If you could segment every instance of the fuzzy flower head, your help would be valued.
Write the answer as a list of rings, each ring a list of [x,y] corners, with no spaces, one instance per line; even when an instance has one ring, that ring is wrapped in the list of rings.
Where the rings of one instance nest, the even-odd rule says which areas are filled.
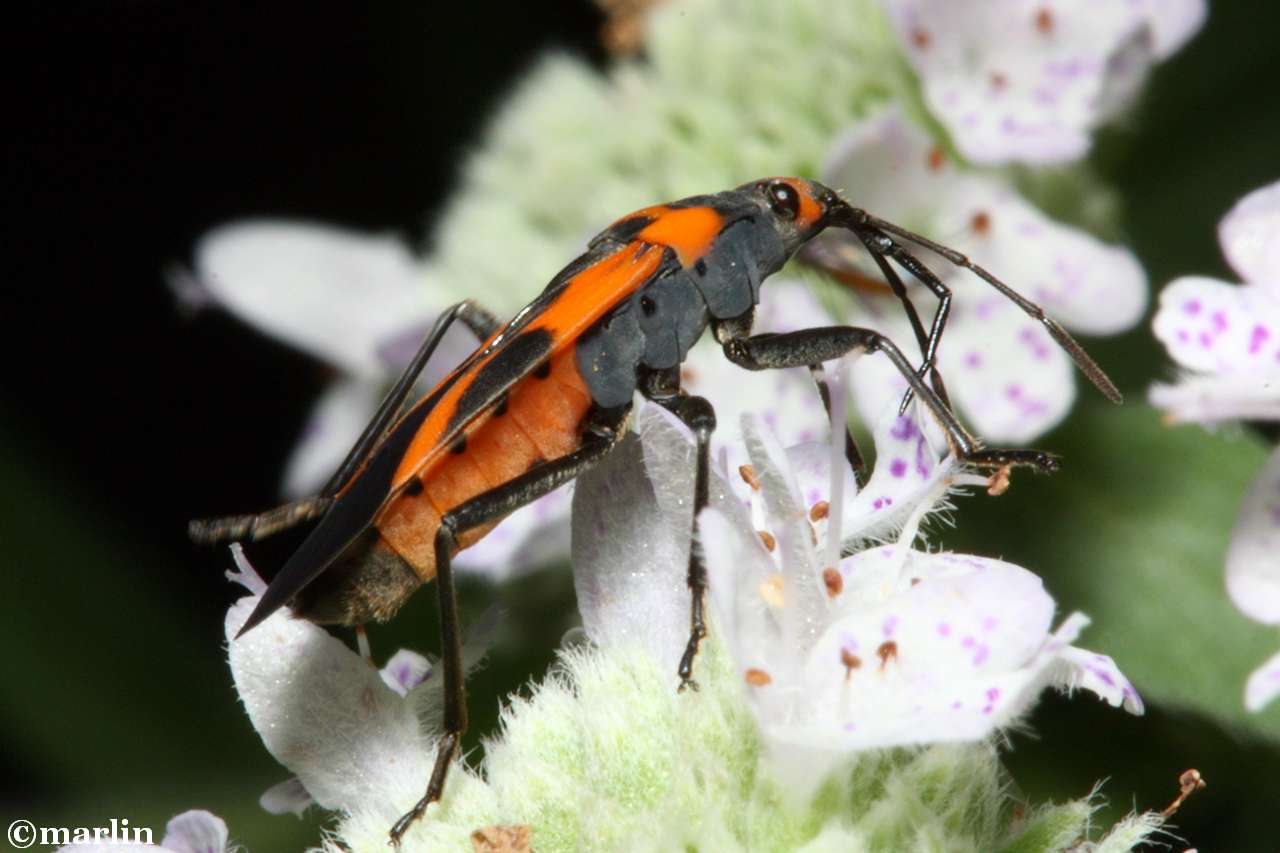
[[[903,51],[920,80],[927,105],[948,131],[964,158],[983,165],[1008,162],[1047,163],[1078,159],[1088,153],[1092,130],[1129,103],[1153,64],[1177,51],[1201,26],[1206,14],[1205,0],[1149,0],[1064,3],[1039,0],[881,0]]]
[[[509,702],[480,772],[454,766],[442,802],[409,829],[402,850],[472,850],[491,837],[526,837],[537,850],[792,849],[810,851],[917,849],[928,839],[948,838],[967,849],[1061,850],[1083,837],[1093,804],[1083,800],[1033,810],[1027,819],[1014,819],[1006,781],[991,742],[866,753],[848,739],[843,716],[832,722],[803,708],[761,705],[759,690],[742,664],[754,652],[741,635],[755,624],[779,645],[751,668],[769,667],[781,688],[817,668],[829,630],[847,630],[863,641],[858,622],[828,618],[832,579],[791,572],[792,558],[773,563],[751,519],[762,500],[763,524],[779,531],[778,554],[791,542],[771,508],[782,499],[804,509],[799,543],[818,552],[845,538],[843,524],[857,537],[913,528],[929,494],[959,477],[918,422],[889,418],[877,442],[883,464],[857,496],[847,465],[836,487],[819,455],[833,452],[826,442],[783,452],[752,419],[746,430],[761,491],[717,473],[702,535],[712,575],[712,630],[696,663],[701,690],[678,692],[675,668],[688,631],[689,597],[684,584],[690,537],[693,445],[681,424],[655,405],[638,413],[639,434],[628,435],[602,465],[584,475],[575,497],[575,572],[586,631],[595,642],[569,646],[547,679]],[[439,731],[440,687],[416,657],[395,656],[382,672],[323,629],[280,611],[240,639],[233,638],[265,586],[237,551],[235,580],[250,592],[227,613],[227,634],[235,686],[266,747],[298,777],[278,789],[339,814],[326,851],[386,850],[388,827],[420,797]],[[943,619],[992,647],[985,652],[956,635],[961,660],[985,653],[983,676],[1012,691],[1025,687],[1027,669],[1114,687],[1125,696],[1125,683],[1105,659],[1069,660],[1070,619],[1052,638],[1037,623],[1014,650],[993,647],[1008,629],[982,634],[982,617],[901,602],[921,588],[947,599],[952,586],[933,586],[934,576],[965,575],[969,566],[903,564],[921,584],[890,583],[874,550],[863,552],[874,566],[841,577],[846,602],[858,601],[868,632],[884,632],[887,606],[897,606],[892,636],[902,650],[889,677],[901,683],[917,652],[915,612]],[[924,685],[887,685],[878,698],[917,723],[930,719],[911,700],[928,695]],[[1125,851],[1150,832],[1158,818],[1128,818],[1101,842],[1100,850]],[[865,746],[912,743],[880,709],[859,706],[858,723],[881,734]],[[788,779],[786,757],[802,755],[820,725],[837,731],[802,768],[807,785]],[[802,594],[813,608],[786,633],[738,607],[799,613]],[[1017,595],[1042,602],[1034,615],[1003,614],[1018,624],[1048,615],[1038,583],[1016,569]],[[926,740],[981,739],[981,734],[928,729]],[[987,607],[981,591],[962,591],[946,603]],[[965,678],[925,667],[938,683],[957,685]],[[827,503],[827,518],[814,518],[809,499]],[[724,566],[725,551],[743,552],[741,565]],[[796,489],[776,500],[775,489],[791,477]],[[857,675],[877,678],[871,661]],[[981,694],[982,708],[1001,703]]]
[[[1243,281],[1239,285],[1201,276],[1179,277],[1162,291],[1153,329],[1183,373],[1175,383],[1154,385],[1149,398],[1173,422],[1196,421],[1210,426],[1239,419],[1266,421],[1280,420],[1280,186],[1279,182],[1251,193],[1235,205],[1219,225],[1219,239],[1225,257]],[[1250,617],[1267,624],[1280,624],[1280,452],[1277,448],[1245,496],[1229,544],[1226,561],[1228,591],[1235,605]],[[1280,653],[1258,668],[1246,684],[1245,707],[1257,711],[1280,693]]]
[[[954,485],[985,484],[986,479],[958,471],[924,424],[891,411],[876,429],[877,466],[867,485],[859,492],[842,455],[833,461],[831,443],[806,443],[785,449],[751,417],[742,424],[751,466],[732,473],[720,468],[709,509],[698,519],[714,615],[713,630],[720,633],[768,744],[820,751],[829,759],[853,750],[918,743],[980,739],[1023,716],[1045,686],[1086,687],[1110,703],[1140,714],[1142,701],[1110,659],[1070,645],[1089,620],[1075,613],[1052,631],[1054,604],[1037,577],[1017,566],[981,557],[917,551],[911,545],[921,520]],[[656,407],[646,407],[639,419],[640,441],[579,487],[575,516],[575,573],[587,633],[602,644],[645,643],[673,675],[687,633],[688,595],[683,583],[689,547],[681,543],[691,490],[692,446],[679,423]],[[894,538],[893,543],[839,557],[856,542]],[[653,529],[670,530],[671,536],[653,537]]]
[[[856,125],[832,145],[823,168],[823,181],[842,190],[852,204],[960,250],[1034,302],[1070,330],[1092,335],[1111,335],[1132,327],[1146,306],[1146,276],[1131,252],[1052,220],[1020,196],[1006,177],[969,171],[955,163],[897,108],[889,108],[876,117]],[[1074,400],[1077,380],[1069,357],[1050,337],[1044,326],[978,278],[921,249],[917,254],[954,292],[950,316],[937,359],[953,401],[985,439],[1024,444],[1049,429],[1066,416]],[[855,398],[865,420],[870,424],[892,399],[900,399],[907,386],[887,362],[871,362],[854,374]],[[897,299],[885,288],[863,291],[856,321],[884,332],[910,352],[915,340]],[[910,286],[926,323],[936,301],[918,285]],[[877,281],[880,274],[863,261]]]
[[[1075,613],[1052,632],[1053,602],[1035,574],[1003,561],[949,553],[929,553],[911,548],[921,519],[953,484],[985,484],[985,479],[955,471],[951,458],[940,458],[913,417],[889,416],[876,433],[877,473],[841,514],[828,513],[826,536],[810,530],[815,506],[833,506],[830,456],[801,445],[785,451],[762,430],[748,428],[748,444],[763,498],[768,537],[714,509],[703,516],[703,534],[716,612],[766,736],[779,744],[837,750],[981,738],[1021,717],[1045,686],[1085,686],[1112,704],[1141,713],[1139,697],[1109,658],[1070,646],[1088,620]],[[900,513],[896,541],[833,560],[822,546],[833,535],[842,542],[885,536],[874,525],[893,506]],[[833,531],[839,520],[848,535]]]

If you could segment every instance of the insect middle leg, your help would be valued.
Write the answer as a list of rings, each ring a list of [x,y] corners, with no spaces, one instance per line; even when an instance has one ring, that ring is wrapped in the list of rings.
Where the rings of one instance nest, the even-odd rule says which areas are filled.
[[[755,316],[755,307],[737,317],[722,319],[715,323],[714,332],[717,342],[723,345],[734,338],[750,338]],[[855,482],[860,486],[866,482],[866,462],[850,430],[846,426],[845,433],[845,455],[854,472]],[[831,417],[831,395],[827,379],[821,362],[807,365],[828,418]]]
[[[1010,466],[1027,466],[1043,471],[1057,470],[1058,458],[1043,451],[1016,449],[1010,450],[982,449],[979,441],[967,432],[957,419],[890,340],[876,331],[859,327],[835,326],[803,330],[782,334],[764,334],[747,337],[730,337],[722,344],[725,355],[736,364],[752,371],[800,366],[832,360],[851,353],[882,353],[891,361],[942,428],[955,455],[969,464],[984,468],[1002,468]]]
[[[437,593],[440,610],[444,704],[444,732],[439,741],[434,767],[424,796],[394,824],[390,832],[391,843],[398,846],[403,835],[431,804],[441,798],[449,766],[457,754],[461,738],[468,725],[462,656],[462,642],[451,563],[460,536],[467,531],[502,518],[578,476],[599,462],[623,436],[630,406],[606,411],[593,411],[584,429],[582,445],[575,451],[563,457],[545,462],[509,482],[482,493],[443,515],[434,540]]]
[[[300,499],[261,513],[210,519],[198,519],[189,523],[188,532],[191,539],[202,544],[213,544],[224,541],[259,540],[323,515],[331,505],[336,494],[358,469],[392,424],[412,390],[417,379],[438,347],[448,329],[456,321],[461,322],[483,341],[496,333],[500,324],[492,314],[471,300],[466,300],[449,307],[437,320],[415,355],[381,403],[373,417],[336,472],[319,494]]]

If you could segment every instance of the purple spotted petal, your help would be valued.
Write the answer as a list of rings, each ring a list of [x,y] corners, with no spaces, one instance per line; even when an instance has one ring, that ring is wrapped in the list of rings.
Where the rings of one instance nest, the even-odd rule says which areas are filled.
[[[1051,316],[1070,328],[1088,334],[1112,334],[1132,327],[1141,316],[1146,304],[1147,282],[1143,271],[1130,251],[1105,244],[1083,231],[1054,222],[1018,195],[1009,183],[997,177],[958,171],[925,133],[908,122],[895,107],[868,121],[861,122],[833,145],[823,169],[824,178],[836,186],[855,187],[855,201],[883,217],[915,227],[965,253],[1027,297],[1040,304]],[[923,256],[956,292],[957,309],[990,301],[996,294],[990,286],[929,256]]]
[[[1061,662],[1057,684],[1069,690],[1082,688],[1090,691],[1114,707],[1123,707],[1131,713],[1141,715],[1146,709],[1137,691],[1116,665],[1111,657],[1075,647],[1067,647],[1060,652]]]
[[[1248,711],[1255,712],[1260,711],[1280,694],[1280,652],[1268,660],[1260,667],[1252,673],[1246,685],[1245,694],[1245,705]]]
[[[926,497],[933,494],[936,486],[953,468],[953,459],[941,459],[947,446],[917,404],[913,404],[903,416],[898,416],[896,398],[881,412],[875,428],[874,439],[876,464],[865,487],[845,505],[843,534],[846,544],[889,536],[899,528]]]
[[[1255,479],[1244,498],[1228,547],[1226,563],[1226,579],[1228,592],[1238,608],[1253,619],[1269,624],[1280,624],[1280,449],[1277,449]]]
[[[1280,301],[1280,181],[1255,191],[1241,199],[1223,219],[1219,227],[1219,239],[1226,258],[1246,282],[1266,288],[1276,299]]]
[[[957,314],[939,354],[939,364],[953,403],[963,412],[976,433],[989,441],[1003,443],[1027,443],[1057,423],[1070,411],[1077,390],[1070,359],[1053,344],[1041,327],[997,296]],[[860,359],[851,370],[855,400],[864,419],[874,423],[890,406],[895,411],[907,384],[887,360],[874,356]],[[887,323],[901,339],[908,339],[905,321],[895,319]]]
[[[1110,701],[1113,681],[1118,700],[1137,713],[1141,705],[1123,677],[1102,658],[1069,646],[1088,620],[1076,614],[1053,633],[1049,631],[1054,605],[1037,578],[1023,569],[1000,561],[952,554],[927,554],[886,546],[857,554],[841,563],[848,587],[834,603],[837,611],[812,648],[796,680],[750,692],[769,737],[785,743],[815,747],[859,748],[980,738],[1023,715],[1047,684],[1104,688]],[[1098,672],[1086,676],[1068,652],[1085,655]]]
[[[1212,373],[1267,373],[1280,377],[1280,299],[1264,288],[1252,285],[1233,285],[1205,277],[1184,277],[1174,281],[1162,291],[1153,325],[1156,336],[1165,346],[1171,357],[1183,367]]]
[[[1183,42],[1199,23],[1194,10],[1179,2],[1179,10],[1165,10],[1150,3],[1097,3],[1054,6],[1019,0],[883,0],[889,19],[907,58],[920,78],[929,109],[943,122],[960,151],[973,162],[996,163],[1009,161],[1050,162],[1080,158],[1090,146],[1090,130],[1104,118],[1114,101],[1114,75],[1136,81],[1159,54]]]

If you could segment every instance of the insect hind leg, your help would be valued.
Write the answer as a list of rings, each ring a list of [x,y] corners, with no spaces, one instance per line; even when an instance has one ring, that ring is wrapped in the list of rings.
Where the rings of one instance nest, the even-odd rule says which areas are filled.
[[[441,627],[444,706],[444,733],[439,740],[435,762],[425,794],[411,809],[397,820],[390,830],[390,842],[397,847],[412,824],[420,818],[432,802],[440,801],[450,765],[458,753],[461,738],[468,725],[461,636],[451,562],[460,536],[467,531],[502,518],[578,476],[601,460],[622,437],[630,406],[604,412],[595,410],[584,432],[582,447],[566,456],[545,462],[506,483],[474,497],[443,515],[434,541],[437,592],[441,618]]]
[[[262,539],[322,516],[333,503],[334,497],[356,472],[388,429],[411,392],[414,384],[452,323],[461,322],[483,340],[495,333],[500,325],[493,314],[471,300],[465,300],[452,306],[442,313],[414,356],[334,475],[318,495],[300,499],[261,513],[191,521],[188,526],[188,536],[197,544],[216,544],[221,542]]]
[[[188,523],[188,535],[194,542],[205,545],[246,540],[254,541],[266,538],[323,515],[333,503],[333,498],[326,495],[317,495],[298,500],[260,513],[232,516],[210,519],[196,519]]]

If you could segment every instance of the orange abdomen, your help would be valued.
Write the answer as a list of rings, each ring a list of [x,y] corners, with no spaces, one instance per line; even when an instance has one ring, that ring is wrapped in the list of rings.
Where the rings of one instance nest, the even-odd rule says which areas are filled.
[[[573,346],[552,357],[549,374],[544,378],[528,375],[511,389],[504,414],[485,413],[467,426],[465,443],[460,452],[446,453],[432,469],[421,473],[422,490],[415,495],[404,494],[387,506],[375,524],[384,541],[406,560],[425,583],[436,575],[434,541],[442,515],[477,496],[511,480],[544,461],[563,457],[581,446],[580,424],[593,402],[577,368]],[[466,548],[490,532],[496,521],[462,533],[458,548]]]

